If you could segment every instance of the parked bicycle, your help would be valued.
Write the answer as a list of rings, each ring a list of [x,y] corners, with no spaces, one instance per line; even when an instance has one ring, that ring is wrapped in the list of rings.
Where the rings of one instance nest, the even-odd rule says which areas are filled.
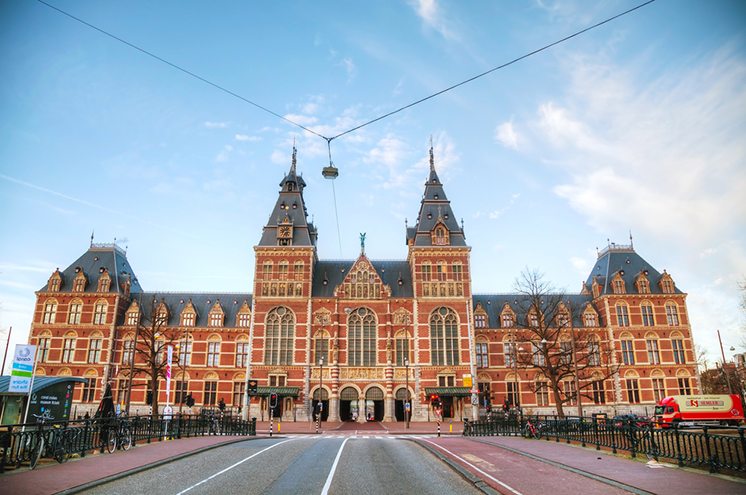
[[[110,429],[108,433],[108,437],[106,443],[106,448],[109,453],[114,453],[118,447],[126,451],[129,450],[132,445],[132,430],[129,421],[124,420],[119,422],[118,427]]]
[[[544,426],[537,420],[536,422],[532,421],[530,417],[526,417],[526,422],[524,426],[522,431],[522,435],[527,438],[533,438],[540,439],[543,435]]]
[[[65,463],[78,449],[83,428],[79,427],[68,427],[58,431],[51,443],[51,456],[59,463]]]
[[[30,469],[35,469],[46,448],[46,436],[43,428],[46,423],[55,420],[47,409],[40,415],[32,414],[36,420],[38,426],[38,430],[30,432],[24,432],[26,441],[22,443],[24,452],[29,455]],[[18,460],[19,464],[25,456],[19,455]]]

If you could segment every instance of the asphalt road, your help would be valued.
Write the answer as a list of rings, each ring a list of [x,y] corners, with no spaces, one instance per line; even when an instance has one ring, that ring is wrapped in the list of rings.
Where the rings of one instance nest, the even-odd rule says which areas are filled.
[[[309,436],[298,438],[266,438],[237,443],[201,453],[97,487],[82,493],[107,495],[142,493],[151,495],[241,494],[430,494],[456,493],[465,495],[480,493],[451,468],[414,442],[396,438],[321,438]]]

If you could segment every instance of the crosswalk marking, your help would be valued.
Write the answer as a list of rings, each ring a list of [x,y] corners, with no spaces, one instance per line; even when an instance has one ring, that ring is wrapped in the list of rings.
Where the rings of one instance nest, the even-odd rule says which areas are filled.
[[[404,439],[427,439],[434,438],[438,435],[430,434],[425,434],[389,435],[363,435],[323,434],[318,435],[314,434],[289,434],[281,436],[285,438],[299,438],[322,439],[343,439],[347,438],[354,439],[372,439],[376,440],[387,439],[391,440]]]

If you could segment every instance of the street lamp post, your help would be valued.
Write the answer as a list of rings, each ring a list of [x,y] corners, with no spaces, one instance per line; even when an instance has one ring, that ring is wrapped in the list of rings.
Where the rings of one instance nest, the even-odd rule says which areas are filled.
[[[317,416],[316,433],[320,433],[320,427],[321,417],[323,410],[323,401],[322,403],[323,395],[323,365],[324,359],[322,355],[319,359],[319,365],[320,369],[319,378],[319,386],[317,406]]]
[[[726,362],[722,342],[720,335],[719,328],[717,332],[722,358],[722,370],[725,377],[729,393],[729,394],[733,394],[732,386],[726,369]]]
[[[409,362],[408,357],[404,357],[405,373],[405,383],[406,393],[405,416],[406,428],[408,429],[410,426],[411,408],[411,404],[410,393],[408,383],[408,370]]]

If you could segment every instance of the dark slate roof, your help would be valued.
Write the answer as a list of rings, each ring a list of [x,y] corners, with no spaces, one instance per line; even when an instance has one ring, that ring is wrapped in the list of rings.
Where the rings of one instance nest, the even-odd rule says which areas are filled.
[[[312,246],[316,244],[317,234],[316,229],[312,223],[308,222],[308,216],[302,193],[306,185],[305,181],[296,171],[296,151],[294,147],[290,170],[280,183],[280,191],[277,201],[263,230],[259,246],[277,246],[277,227],[281,222],[289,221],[293,227],[292,246]]]
[[[166,325],[175,326],[179,324],[182,310],[191,302],[197,313],[195,327],[207,327],[209,313],[216,301],[219,301],[224,313],[224,327],[229,328],[236,327],[236,316],[245,300],[250,308],[252,301],[252,295],[248,293],[201,293],[179,292],[148,292],[137,295],[137,300],[143,314],[148,316],[152,314],[153,299],[158,304],[164,301],[169,309],[169,320]],[[123,315],[120,324],[124,322],[125,315]]]
[[[610,286],[611,281],[617,272],[623,271],[622,279],[625,283],[627,293],[635,293],[636,289],[634,284],[638,275],[647,270],[647,277],[650,283],[650,291],[654,294],[662,293],[658,283],[662,275],[638,254],[634,250],[632,245],[620,245],[612,243],[601,252],[586,282],[587,288],[591,289],[594,278],[603,286],[601,294],[609,294],[613,292]],[[682,293],[677,287],[675,293]]]
[[[413,297],[413,289],[411,275],[411,269],[407,261],[375,260],[368,260],[381,278],[384,284],[390,287],[392,292],[392,297],[401,298]],[[313,297],[333,297],[334,289],[341,284],[356,260],[339,260],[335,261],[317,261],[314,267],[314,273],[312,291]],[[401,278],[401,284],[398,283]]]
[[[508,303],[514,311],[519,314],[522,312],[521,308],[527,307],[528,296],[524,294],[510,293],[504,294],[495,294],[485,295],[477,294],[473,295],[474,310],[479,303],[488,316],[488,328],[500,328],[501,324],[500,315],[505,304]],[[581,326],[581,312],[585,307],[586,304],[592,300],[592,296],[583,294],[563,294],[562,301],[568,301],[570,306],[574,310],[573,319],[573,324],[577,326]]]
[[[33,394],[57,383],[64,382],[86,382],[84,378],[69,376],[37,376],[34,377],[32,392]],[[9,385],[11,377],[9,376],[0,376],[0,394],[4,395],[9,394]],[[13,393],[13,395],[26,395],[24,394],[19,394]]]
[[[407,242],[414,238],[414,246],[432,246],[431,231],[438,222],[442,222],[449,231],[450,246],[466,246],[465,237],[462,227],[458,223],[450,206],[450,202],[447,198],[442,184],[439,179],[434,166],[433,150],[430,148],[430,171],[423,196],[415,228],[407,228]]]
[[[131,283],[130,293],[143,292],[137,278],[126,257],[125,251],[115,244],[91,244],[90,248],[79,258],[64,270],[60,272],[62,279],[62,284],[60,292],[72,292],[73,282],[77,274],[76,269],[81,269],[86,276],[88,280],[84,293],[92,293],[97,292],[98,282],[102,269],[106,269],[111,279],[110,292],[122,292],[122,287],[125,277],[130,277]],[[47,283],[39,290],[47,291]]]

